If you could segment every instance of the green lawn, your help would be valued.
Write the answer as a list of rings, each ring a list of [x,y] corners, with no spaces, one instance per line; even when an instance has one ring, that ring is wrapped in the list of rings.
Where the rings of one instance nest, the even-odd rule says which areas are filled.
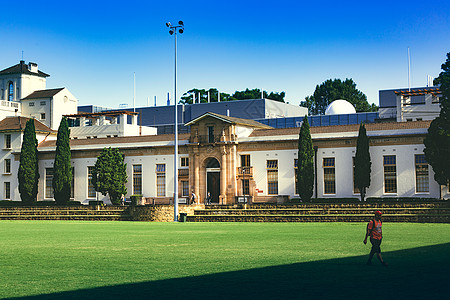
[[[446,294],[450,270],[450,224],[429,224],[383,223],[383,256],[390,266],[382,268],[374,258],[374,266],[364,265],[371,246],[362,244],[366,224],[360,223],[169,223],[34,221],[0,221],[0,298],[23,297],[38,299],[234,299],[242,298],[251,299],[367,299],[377,297],[384,299],[436,298]]]

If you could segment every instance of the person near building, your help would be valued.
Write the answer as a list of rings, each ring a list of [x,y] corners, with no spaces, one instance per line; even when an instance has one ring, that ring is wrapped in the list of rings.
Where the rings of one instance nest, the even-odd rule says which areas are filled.
[[[367,226],[365,238],[363,242],[366,245],[368,237],[370,237],[370,241],[372,245],[371,251],[368,258],[367,265],[371,265],[373,256],[376,254],[378,259],[382,265],[386,266],[388,265],[383,259],[381,254],[381,250],[380,246],[382,241],[382,220],[381,222],[382,213],[379,211],[375,211],[375,218],[368,223]]]
[[[194,192],[195,191],[192,191],[191,198],[191,203],[192,205],[196,204],[196,196]]]
[[[210,205],[211,203],[211,195],[209,191],[207,194],[206,203],[206,204]]]

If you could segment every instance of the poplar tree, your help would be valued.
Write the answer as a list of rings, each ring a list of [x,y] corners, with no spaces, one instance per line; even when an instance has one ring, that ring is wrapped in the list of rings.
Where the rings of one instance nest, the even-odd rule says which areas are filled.
[[[113,149],[110,147],[103,149],[96,162],[93,170],[92,181],[96,191],[101,192],[104,196],[108,195],[112,203],[117,205],[120,204],[121,196],[126,194],[127,190],[125,185],[127,181],[126,165],[124,162],[124,155],[116,148]]]
[[[310,201],[313,194],[314,178],[314,151],[310,131],[310,127],[308,121],[307,116],[305,116],[301,127],[299,135],[298,154],[297,175],[298,183],[298,193],[303,201]]]
[[[38,144],[36,137],[34,118],[27,121],[23,136],[23,140],[21,148],[20,159],[20,163],[18,173],[19,192],[22,201],[27,204],[30,204],[34,201],[36,201],[38,190],[39,171],[38,164],[38,152],[37,148]]]
[[[354,179],[356,187],[359,189],[361,197],[361,201],[364,201],[366,192],[366,189],[370,186],[371,178],[370,176],[371,172],[371,162],[369,148],[369,139],[366,133],[365,125],[362,122],[360,125],[358,138],[357,143],[355,159],[355,166]]]
[[[67,118],[63,117],[60,123],[58,130],[56,145],[55,159],[54,163],[53,180],[54,197],[56,204],[61,205],[65,204],[70,201],[72,178],[71,154],[70,147],[70,130],[68,124]]]

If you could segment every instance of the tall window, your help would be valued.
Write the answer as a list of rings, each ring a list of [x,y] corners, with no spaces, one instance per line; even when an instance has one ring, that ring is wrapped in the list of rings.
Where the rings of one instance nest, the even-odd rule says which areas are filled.
[[[268,188],[268,194],[271,195],[277,195],[278,193],[278,160],[267,160],[267,168]]]
[[[12,82],[9,82],[8,91],[8,101],[14,101],[14,86]]]
[[[142,195],[142,165],[138,164],[140,165],[133,165],[133,194],[136,195]]]
[[[397,193],[396,162],[396,156],[394,155],[390,155],[388,156],[383,156],[384,174],[384,184],[385,182],[384,191],[386,193]]]
[[[246,155],[240,155],[241,159],[242,175],[243,173],[244,177],[241,182],[242,184],[242,194],[245,195],[250,195],[250,188],[249,183],[250,181],[248,177],[246,180],[245,176],[246,174],[250,174],[250,168],[251,164],[250,159],[250,155],[244,154]]]
[[[356,194],[360,193],[360,190],[359,189],[356,185],[355,176],[355,162],[356,158],[354,157],[352,157],[353,161],[353,193]]]
[[[72,174],[71,187],[70,198],[72,199],[76,198],[74,196],[75,178],[75,171],[73,166],[72,168]]]
[[[295,186],[294,184],[295,189],[294,194],[298,195],[298,178],[297,174],[298,168],[298,159],[294,159],[294,172]]]
[[[242,189],[243,195],[250,195],[249,180],[250,179],[243,179],[242,182]]]
[[[240,156],[241,158],[241,167],[250,167],[251,165],[250,159],[250,155],[242,155]]]
[[[210,143],[214,143],[214,127],[212,126],[208,126],[208,142]]]
[[[5,147],[6,149],[10,149],[11,147],[11,134],[5,134]]]
[[[417,154],[419,155],[415,155],[415,160],[416,182],[416,192],[423,193],[429,192],[429,178],[428,163],[426,162],[425,155],[423,154]]]
[[[95,188],[92,181],[94,166],[88,166],[88,198],[94,198],[96,197],[96,193]]]
[[[53,176],[54,172],[53,173],[53,168],[46,168],[45,171],[45,198],[49,199],[54,198],[54,192],[52,184],[53,180]]]
[[[189,197],[189,181],[185,180],[180,182],[182,183],[182,197]]]
[[[335,172],[335,158],[323,158],[324,179],[324,194],[336,194]]]
[[[4,162],[4,173],[8,174],[11,173],[11,159],[5,159]]]
[[[11,199],[10,183],[11,182],[4,182],[4,195],[5,199]]]
[[[181,157],[181,167],[188,167],[189,165],[189,157]]]
[[[156,165],[157,185],[157,196],[165,196],[166,179],[165,168],[165,164],[158,164]]]

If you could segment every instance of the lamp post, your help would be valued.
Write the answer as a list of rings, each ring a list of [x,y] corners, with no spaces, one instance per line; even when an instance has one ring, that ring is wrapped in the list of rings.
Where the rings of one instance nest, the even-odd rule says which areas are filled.
[[[166,23],[166,25],[169,29],[169,34],[174,36],[175,40],[174,49],[175,49],[174,56],[175,57],[174,64],[174,106],[175,110],[174,133],[174,193],[174,222],[178,222],[178,127],[177,104],[177,33],[183,34],[184,30],[184,25],[183,21],[179,21],[177,25],[173,25],[169,22]]]

